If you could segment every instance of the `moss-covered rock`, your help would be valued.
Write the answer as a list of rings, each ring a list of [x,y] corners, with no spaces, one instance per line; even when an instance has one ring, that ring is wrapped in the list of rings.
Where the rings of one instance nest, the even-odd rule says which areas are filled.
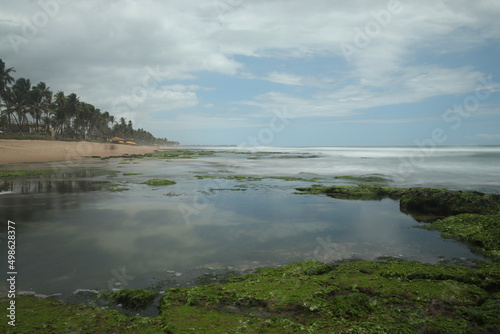
[[[5,320],[0,323],[0,333],[36,334],[63,333],[129,333],[142,334],[165,333],[161,326],[159,317],[153,318],[139,317],[128,317],[116,311],[108,310],[104,310],[94,307],[80,305],[68,304],[50,299],[40,299],[30,296],[17,296],[15,300],[16,310],[16,318],[15,327],[8,324],[9,318],[4,316]],[[5,311],[9,305],[9,301],[4,300],[0,302],[0,308]]]
[[[379,183],[383,183],[391,181],[390,179],[377,176],[355,176],[345,175],[343,176],[335,176],[335,179],[344,179],[349,180],[355,182],[366,182]]]
[[[498,213],[500,210],[500,195],[494,194],[487,194],[475,191],[456,191],[444,189],[422,188],[410,188],[404,192],[401,197],[400,206],[401,211],[408,213],[414,212],[423,213],[429,213],[446,216],[455,215],[463,213],[474,213],[485,214]]]
[[[500,259],[500,214],[492,215],[468,214],[460,214],[460,215],[448,217],[434,222],[429,225],[422,226],[422,228],[441,231],[443,237],[450,238],[465,242],[470,246],[479,251],[486,256],[498,259]]]
[[[304,261],[277,268],[261,268],[255,273],[230,279],[226,285],[210,285],[187,288],[168,289],[162,299],[160,309],[163,324],[177,332],[190,331],[208,333],[232,332],[289,333],[294,332],[337,333],[372,333],[376,332],[413,333],[435,332],[478,333],[496,327],[498,321],[493,315],[498,302],[497,294],[489,294],[500,281],[500,263],[489,263],[475,269],[448,265],[432,266],[415,262],[391,261],[385,262],[357,261],[330,266],[314,261]]]
[[[118,303],[122,304],[124,308],[131,309],[141,309],[147,306],[152,303],[157,294],[155,292],[143,289],[125,289],[117,291],[108,293],[106,297],[110,297]]]
[[[331,197],[345,199],[352,199],[357,200],[361,199],[370,200],[379,200],[385,198],[399,199],[406,190],[406,188],[384,187],[377,185],[361,184],[356,186],[330,186],[312,185],[311,187],[301,188],[297,188],[295,189],[303,193],[314,194],[325,194]]]
[[[176,184],[176,182],[174,181],[169,180],[165,179],[151,179],[145,182],[144,183],[150,186],[166,186]]]

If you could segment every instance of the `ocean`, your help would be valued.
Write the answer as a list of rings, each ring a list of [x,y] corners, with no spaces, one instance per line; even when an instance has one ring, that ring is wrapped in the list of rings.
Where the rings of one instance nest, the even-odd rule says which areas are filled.
[[[366,201],[334,199],[326,196],[297,194],[296,188],[314,184],[331,185],[353,185],[351,180],[334,178],[340,176],[376,176],[387,179],[387,186],[410,187],[438,187],[500,193],[500,146],[464,147],[275,147],[244,148],[230,147],[184,147],[180,148],[213,151],[213,155],[202,155],[193,159],[121,158],[80,162],[77,166],[117,171],[114,175],[85,171],[67,171],[62,162],[47,165],[61,171],[55,175],[2,181],[0,197],[2,219],[16,221],[18,290],[69,296],[77,289],[149,288],[153,286],[163,288],[196,284],[196,277],[224,270],[247,272],[261,266],[277,266],[306,259],[330,262],[346,259],[374,259],[387,256],[430,263],[467,263],[484,259],[460,243],[440,237],[440,233],[418,228],[424,224],[399,211],[399,202],[389,199]],[[163,178],[175,181],[174,185],[160,187],[147,186],[144,181],[156,178]],[[3,253],[7,254],[6,242],[2,240]]]

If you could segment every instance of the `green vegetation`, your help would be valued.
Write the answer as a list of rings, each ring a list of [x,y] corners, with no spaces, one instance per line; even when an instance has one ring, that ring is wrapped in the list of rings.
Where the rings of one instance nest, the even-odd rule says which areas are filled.
[[[143,183],[146,184],[150,186],[165,186],[177,184],[175,183],[177,182],[165,179],[151,179]]]
[[[109,187],[105,189],[107,190],[105,191],[114,192],[119,192],[128,191],[129,189],[130,188],[120,187]]]
[[[94,307],[62,303],[49,299],[39,299],[34,297],[22,296],[17,296],[15,300],[16,302],[16,318],[15,327],[8,325],[6,321],[10,321],[7,317],[0,324],[0,332],[5,333],[28,334],[36,333],[40,334],[49,333],[128,333],[141,334],[166,333],[161,329],[160,318],[128,317],[116,311],[104,310]],[[8,306],[8,301],[3,300],[0,304],[1,309],[6,310]]]
[[[58,170],[51,169],[49,170],[0,170],[0,179],[28,177],[35,177],[45,175],[50,175],[54,174],[58,172]]]
[[[499,303],[499,293],[489,293],[500,281],[500,266],[496,264],[487,264],[475,269],[453,266],[432,266],[414,262],[391,261],[387,263],[360,261],[333,266],[314,261],[304,261],[279,268],[261,268],[256,273],[232,278],[224,285],[213,284],[188,288],[169,289],[162,298],[160,311],[163,325],[173,332],[185,332],[190,331],[208,333],[232,332],[237,333],[289,333],[294,332],[341,333],[349,332],[354,333],[393,332],[410,333],[437,332],[444,330],[454,333],[474,333],[500,327],[500,319],[496,316]]]
[[[353,199],[378,199],[387,198],[400,199],[400,207],[403,212],[408,213],[428,213],[447,216],[463,213],[480,213],[485,214],[496,213],[500,211],[500,195],[494,194],[486,194],[475,191],[456,191],[444,189],[422,188],[406,188],[384,187],[377,185],[360,184],[356,186],[329,186],[315,185],[305,188],[295,188],[302,193],[311,194],[325,194],[334,198]]]
[[[305,179],[300,177],[284,176],[268,176],[260,177],[250,176],[234,175],[226,176],[204,175],[196,175],[194,176],[198,179],[213,178],[233,180],[244,181],[260,181],[264,179],[277,179],[287,181],[307,181],[311,182],[315,180],[316,180],[316,178],[310,179]]]
[[[494,194],[486,194],[475,191],[455,191],[444,189],[422,188],[410,188],[405,192],[401,198],[400,207],[403,212],[418,212],[431,213],[445,216],[454,215],[462,213],[469,213],[488,214],[500,212],[500,195]]]
[[[109,171],[107,172],[110,177],[117,177],[119,172],[120,171]]]
[[[49,136],[41,135],[34,135],[26,134],[24,135],[12,133],[2,133],[4,134],[0,134],[0,139],[6,139],[25,140],[53,140],[53,138]]]
[[[105,296],[112,299],[117,303],[122,304],[124,308],[131,309],[143,309],[147,306],[152,303],[157,294],[156,292],[151,291],[143,289],[122,289],[122,290],[106,293]]]
[[[336,176],[335,179],[345,179],[357,182],[387,182],[392,180],[386,178],[375,176],[351,176],[347,175],[345,176]]]
[[[86,333],[288,333],[296,332],[319,333],[481,333],[500,328],[498,313],[500,306],[500,263],[482,263],[475,268],[447,265],[435,266],[387,258],[379,261],[355,261],[330,265],[315,261],[304,261],[277,268],[261,268],[254,273],[243,276],[225,275],[225,285],[215,284],[201,285],[188,288],[172,288],[167,290],[160,300],[160,316],[155,318],[127,317],[117,312],[93,307],[74,305],[22,296],[16,298],[16,328],[10,327],[6,321],[0,324],[0,331],[8,333],[75,333],[84,328]],[[139,289],[126,289],[103,294],[128,308],[139,309],[151,303],[156,296],[155,292]],[[0,308],[8,308],[8,301],[1,301]]]
[[[128,172],[130,173],[123,173],[124,176],[131,176],[138,175],[142,175],[142,173],[134,173]]]
[[[399,199],[407,189],[403,188],[388,187],[384,187],[376,185],[362,184],[355,186],[323,186],[315,184],[310,187],[300,188],[295,189],[301,192],[298,194],[325,194],[331,197],[345,199],[354,199],[379,200],[385,198]]]
[[[311,182],[316,180],[318,178],[306,179],[300,177],[282,176],[273,176],[271,177],[267,177],[267,178],[283,180],[288,181],[306,181]]]
[[[492,215],[468,214],[460,214],[460,215],[448,217],[437,221],[429,225],[423,226],[422,228],[441,231],[443,237],[456,239],[466,243],[486,256],[500,260],[500,214]]]
[[[254,153],[248,152],[248,154],[254,154],[254,155],[247,158],[248,159],[252,160],[263,159],[299,159],[318,158],[322,156],[311,154],[306,153],[302,154],[292,154],[280,152],[258,152]]]
[[[22,170],[0,170],[0,179],[10,179],[28,177],[38,177],[48,175],[53,175],[67,173],[72,173],[85,172],[94,173],[94,175],[106,174],[110,176],[117,176],[118,171],[110,171],[99,169],[94,169],[91,168],[87,169],[56,169]]]
[[[63,140],[82,140],[105,141],[113,137],[134,138],[135,142],[139,144],[171,145],[179,143],[170,141],[165,138],[156,138],[150,133],[142,129],[135,130],[131,121],[122,117],[118,120],[107,111],[103,112],[91,104],[84,102],[74,93],[66,95],[61,90],[54,94],[44,82],[39,82],[36,86],[32,86],[31,81],[25,78],[14,79],[11,74],[16,71],[12,68],[6,68],[5,64],[0,58],[0,97],[2,101],[2,106],[0,118],[0,127],[5,133],[0,137],[5,138],[18,139],[17,135],[29,139],[44,139],[53,137]]]
[[[194,176],[198,179],[213,178],[218,178],[217,176],[211,175],[196,175]]]
[[[215,151],[199,150],[177,149],[173,149],[164,151],[148,155],[147,156],[156,158],[167,159],[190,159],[198,157],[214,156],[216,152]]]

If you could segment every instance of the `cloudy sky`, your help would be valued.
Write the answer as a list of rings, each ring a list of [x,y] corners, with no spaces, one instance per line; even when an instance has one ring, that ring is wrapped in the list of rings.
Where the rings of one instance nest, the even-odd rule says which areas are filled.
[[[155,135],[188,144],[231,144],[245,146],[303,146],[426,145],[500,145],[500,2],[496,0],[483,1],[331,0],[136,0],[35,0],[0,0],[0,58],[16,71],[15,78],[27,77],[35,84],[42,80],[55,92],[76,93],[80,99],[116,116],[132,120],[135,128],[142,127]]]

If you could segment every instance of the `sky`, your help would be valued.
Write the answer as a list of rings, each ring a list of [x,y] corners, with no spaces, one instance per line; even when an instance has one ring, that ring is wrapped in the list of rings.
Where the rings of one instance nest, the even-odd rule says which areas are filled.
[[[378,0],[186,0],[180,1],[140,0],[18,0],[0,0],[0,59],[16,70],[14,78],[29,78],[33,84],[44,81],[53,92],[76,93],[80,99],[119,118],[123,117],[156,136],[189,145],[296,146],[500,145],[500,1]]]

